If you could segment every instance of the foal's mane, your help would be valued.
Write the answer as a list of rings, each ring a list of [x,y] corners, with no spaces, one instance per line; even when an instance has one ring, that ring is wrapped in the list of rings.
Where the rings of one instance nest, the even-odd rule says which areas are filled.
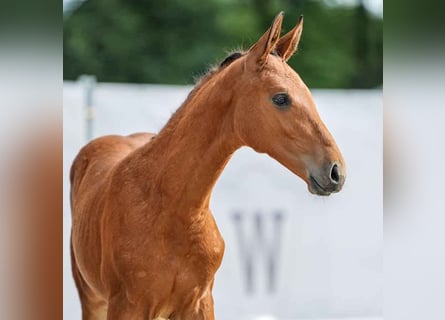
[[[221,62],[217,64],[211,66],[205,74],[199,77],[195,80],[195,86],[189,94],[184,104],[193,96],[196,91],[213,76],[223,69],[230,65],[233,62],[244,55],[244,52],[240,51],[233,51]]]
[[[194,96],[199,89],[213,77],[232,63],[244,55],[244,52],[238,51],[234,51],[227,56],[223,61],[210,67],[206,73],[200,77],[196,79],[194,88],[190,92],[185,100],[181,105],[172,115],[170,119],[157,135],[160,135],[172,131],[176,124],[182,117],[184,113],[184,106],[188,105],[188,103]]]

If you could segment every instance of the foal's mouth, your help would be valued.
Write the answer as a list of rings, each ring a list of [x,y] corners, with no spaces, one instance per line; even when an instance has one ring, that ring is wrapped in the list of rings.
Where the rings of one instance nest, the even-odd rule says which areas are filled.
[[[335,190],[330,190],[320,185],[316,179],[311,175],[310,176],[310,183],[308,186],[309,191],[313,194],[323,196],[328,196]]]

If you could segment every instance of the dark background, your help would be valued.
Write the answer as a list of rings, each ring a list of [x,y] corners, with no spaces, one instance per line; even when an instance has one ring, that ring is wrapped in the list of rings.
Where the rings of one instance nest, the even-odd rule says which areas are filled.
[[[325,1],[295,0],[270,1],[266,0],[171,0],[161,1],[139,0],[88,0],[65,12],[63,26],[64,30],[64,80],[76,80],[81,74],[93,74],[100,82],[113,82],[179,84],[189,84],[207,70],[209,66],[222,60],[233,49],[247,49],[267,30],[276,14],[282,10],[286,12],[282,33],[289,31],[296,23],[302,13],[306,19],[299,53],[288,62],[302,77],[309,87],[326,88],[373,88],[382,86],[383,50],[383,19],[367,11],[362,0],[354,6],[339,6]]]

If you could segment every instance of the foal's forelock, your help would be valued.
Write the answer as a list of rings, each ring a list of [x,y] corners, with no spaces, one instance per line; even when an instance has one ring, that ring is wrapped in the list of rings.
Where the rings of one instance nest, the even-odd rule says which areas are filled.
[[[225,67],[229,65],[234,61],[243,56],[244,53],[243,52],[235,51],[228,55],[220,64],[220,69]]]

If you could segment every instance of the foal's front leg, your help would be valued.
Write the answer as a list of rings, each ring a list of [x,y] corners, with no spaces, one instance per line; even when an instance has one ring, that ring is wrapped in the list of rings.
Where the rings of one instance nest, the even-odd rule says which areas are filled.
[[[147,320],[147,311],[145,306],[136,304],[129,301],[128,300],[125,294],[119,293],[110,297],[109,301],[108,306],[107,320]]]
[[[170,319],[175,320],[214,320],[214,306],[212,294],[208,293],[206,296],[201,299],[200,304],[198,309],[192,308],[180,314],[177,314]]]
[[[201,317],[197,319],[214,320],[214,303],[212,293],[208,293],[206,296],[201,302],[200,310],[202,319]]]

